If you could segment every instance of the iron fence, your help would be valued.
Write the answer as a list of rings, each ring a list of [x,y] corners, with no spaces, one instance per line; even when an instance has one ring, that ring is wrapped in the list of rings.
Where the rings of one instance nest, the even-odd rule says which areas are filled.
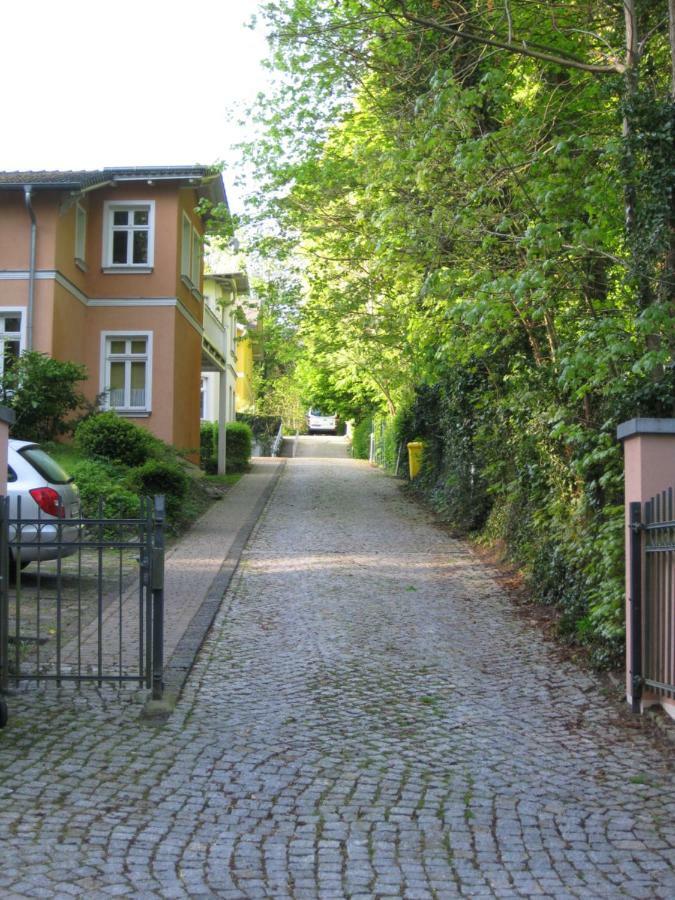
[[[673,488],[652,498],[644,505],[644,512],[640,503],[630,503],[631,550],[631,576],[630,594],[632,682],[633,710],[639,711],[644,687],[660,697],[675,699],[675,526]]]
[[[108,517],[102,502],[95,517],[60,519],[22,517],[20,505],[12,517],[8,499],[0,497],[0,690],[23,681],[48,682],[132,682],[152,690],[155,700],[162,697],[164,590],[164,497],[141,498],[138,517]]]

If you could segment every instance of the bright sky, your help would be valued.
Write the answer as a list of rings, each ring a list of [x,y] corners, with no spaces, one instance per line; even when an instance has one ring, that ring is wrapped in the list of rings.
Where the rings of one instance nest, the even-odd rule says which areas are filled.
[[[0,170],[93,169],[108,166],[211,164],[224,159],[229,167],[223,176],[233,210],[241,208],[233,182],[238,157],[230,148],[247,134],[238,123],[246,106],[265,85],[265,75],[259,64],[266,51],[264,35],[244,27],[257,8],[257,0],[134,0],[25,0],[3,4],[3,47],[0,56],[0,119],[3,128],[0,143]]]

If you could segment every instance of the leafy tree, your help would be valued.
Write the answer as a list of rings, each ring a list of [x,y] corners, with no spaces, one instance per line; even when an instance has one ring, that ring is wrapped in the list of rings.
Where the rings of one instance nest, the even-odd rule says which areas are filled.
[[[451,523],[504,541],[513,557],[530,571],[542,597],[565,607],[570,634],[602,640],[607,654],[616,650],[621,610],[621,459],[614,435],[617,422],[634,414],[663,414],[672,405],[674,180],[672,161],[675,73],[667,14],[675,27],[673,0],[555,2],[415,0],[281,0],[262,6],[280,79],[279,93],[262,99],[256,114],[261,136],[249,150],[258,186],[250,222],[254,247],[270,265],[285,266],[303,287],[295,334],[299,343],[295,376],[304,386],[357,411],[384,410],[398,423],[399,439],[424,436],[428,446],[426,474],[419,484]]]
[[[91,411],[92,406],[77,388],[78,384],[87,378],[86,368],[82,365],[56,360],[36,351],[27,351],[9,364],[0,377],[0,394],[3,404],[13,408],[16,418],[10,432],[16,438],[33,441],[47,441],[72,432],[81,415]]]

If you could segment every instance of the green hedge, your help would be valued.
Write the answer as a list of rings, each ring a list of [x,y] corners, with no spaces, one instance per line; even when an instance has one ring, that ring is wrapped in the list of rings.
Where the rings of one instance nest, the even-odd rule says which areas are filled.
[[[227,435],[226,472],[244,472],[250,464],[253,435],[251,428],[243,422],[233,422],[227,424]]]
[[[218,427],[216,422],[202,422],[200,426],[200,467],[209,474],[214,474],[217,470],[217,443]]]
[[[251,428],[243,422],[229,422],[226,427],[226,473],[244,472],[250,464],[252,448],[253,434]],[[214,422],[202,422],[200,430],[200,466],[209,474],[214,474],[217,470],[218,424]]]
[[[369,459],[370,437],[372,426],[372,416],[358,422],[354,427],[352,431],[352,457],[360,459]]]
[[[534,368],[526,373],[527,390],[513,381],[500,383],[500,392],[495,392],[488,371],[477,366],[456,367],[433,385],[419,385],[413,402],[397,422],[397,437],[404,442],[421,436],[425,443],[424,464],[413,486],[453,528],[504,548],[509,558],[528,575],[533,597],[560,610],[559,630],[564,637],[589,646],[594,661],[601,666],[619,664],[623,650],[623,517],[620,448],[614,437],[616,421],[609,418],[603,429],[579,431],[583,441],[562,443],[552,425],[553,413],[530,399],[536,390],[545,396],[546,385],[536,383],[546,377]]]

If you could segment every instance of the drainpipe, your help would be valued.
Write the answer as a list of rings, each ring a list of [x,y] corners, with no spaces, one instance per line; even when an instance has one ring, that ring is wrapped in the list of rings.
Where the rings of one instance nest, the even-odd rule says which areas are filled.
[[[36,253],[37,223],[31,200],[32,190],[31,184],[24,187],[25,197],[25,203],[31,219],[30,253],[29,268],[29,284],[26,328],[26,350],[33,350],[33,320],[35,289]]]

